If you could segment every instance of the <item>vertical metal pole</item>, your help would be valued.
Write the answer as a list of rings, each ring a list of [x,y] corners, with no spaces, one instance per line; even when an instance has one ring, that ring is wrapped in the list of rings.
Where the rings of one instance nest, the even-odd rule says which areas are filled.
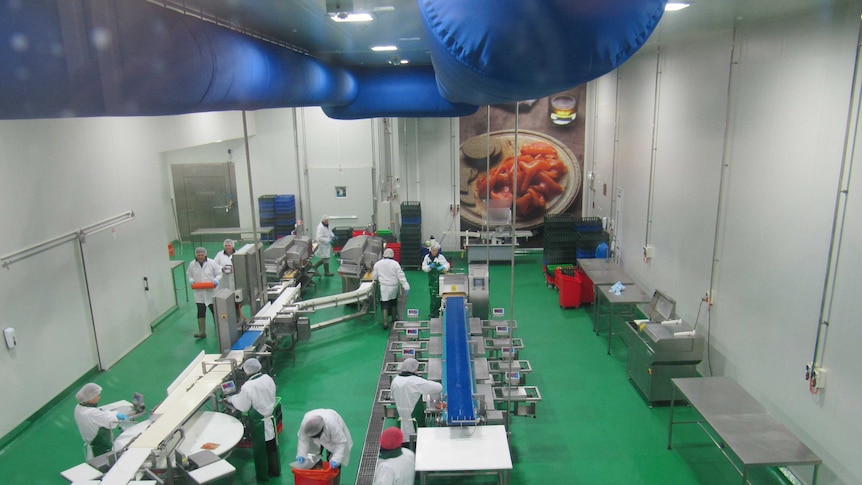
[[[88,278],[83,247],[83,233],[79,233],[77,239],[79,249],[81,257],[81,262],[85,283],[85,288],[91,323],[93,329],[94,341],[96,347],[99,369],[104,370],[101,353],[99,345],[99,341],[94,314],[91,295]]]
[[[261,264],[262,248],[256,247],[260,241],[260,235],[254,209],[255,203],[252,176],[250,152],[247,123],[246,111],[242,110],[242,115],[244,142],[249,193],[250,206],[252,215],[251,220],[252,224],[253,240],[255,246],[254,257],[254,262],[258,275],[257,288],[255,293],[249,295],[249,303],[251,307],[251,312],[253,316],[263,305],[263,299],[265,284],[265,274],[259,270],[263,265]],[[274,227],[273,232],[273,237],[276,237]],[[248,288],[250,294],[252,289]]]

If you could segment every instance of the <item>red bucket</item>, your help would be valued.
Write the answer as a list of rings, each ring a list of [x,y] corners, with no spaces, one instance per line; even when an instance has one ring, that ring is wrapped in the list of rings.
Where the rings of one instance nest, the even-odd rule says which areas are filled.
[[[294,475],[296,485],[333,485],[338,477],[340,468],[334,469],[331,468],[328,462],[323,462],[323,469],[308,469],[310,470],[292,468],[292,471]]]

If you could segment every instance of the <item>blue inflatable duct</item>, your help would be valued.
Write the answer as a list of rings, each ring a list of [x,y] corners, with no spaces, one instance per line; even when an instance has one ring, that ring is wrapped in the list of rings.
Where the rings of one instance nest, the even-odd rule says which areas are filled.
[[[478,106],[460,103],[452,103],[443,98],[438,91],[434,71],[431,66],[421,67],[410,67],[398,66],[385,68],[367,69],[353,72],[357,87],[357,96],[350,104],[339,106],[323,106],[323,110],[328,117],[336,119],[357,119],[373,117],[458,117],[473,114],[478,110]]]
[[[536,98],[568,89],[607,73],[629,58],[646,40],[662,16],[664,0],[417,0],[431,41],[433,68],[396,66],[352,71],[141,0],[14,0],[0,4],[0,64],[0,119],[106,116],[148,116],[210,111],[319,106],[332,118],[349,119],[380,117],[454,117],[474,113],[480,105]]]
[[[666,0],[418,0],[420,12],[432,43],[431,54],[439,88],[443,97],[451,102],[484,105],[538,98],[563,91],[602,76],[622,64],[644,44],[662,17]]]

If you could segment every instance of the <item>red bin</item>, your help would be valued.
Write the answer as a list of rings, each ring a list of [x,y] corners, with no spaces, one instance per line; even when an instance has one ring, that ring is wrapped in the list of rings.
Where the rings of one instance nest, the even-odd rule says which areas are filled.
[[[582,303],[582,284],[580,275],[576,272],[572,276],[564,274],[561,267],[555,270],[555,284],[558,290],[559,302],[561,308],[578,308]]]

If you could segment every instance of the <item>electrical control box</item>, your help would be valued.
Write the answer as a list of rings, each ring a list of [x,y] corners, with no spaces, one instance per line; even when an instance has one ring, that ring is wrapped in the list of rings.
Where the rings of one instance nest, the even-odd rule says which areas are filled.
[[[9,327],[4,329],[4,336],[7,348],[12,350],[17,344],[16,337],[14,328]]]

